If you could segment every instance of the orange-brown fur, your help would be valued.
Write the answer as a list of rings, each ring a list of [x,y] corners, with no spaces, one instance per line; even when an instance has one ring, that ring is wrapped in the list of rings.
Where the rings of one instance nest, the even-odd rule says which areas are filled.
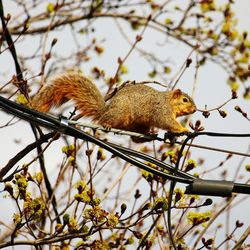
[[[101,125],[108,128],[116,128],[143,133],[147,133],[155,127],[163,129],[172,132],[188,132],[188,130],[176,121],[176,117],[184,115],[190,114],[196,111],[196,107],[191,97],[184,93],[178,89],[171,91],[161,92],[143,84],[127,85],[116,93],[106,105],[103,97],[95,85],[87,78],[76,72],[70,72],[57,77],[47,86],[40,90],[38,94],[32,99],[32,106],[36,109],[43,112],[47,112],[53,105],[58,106],[70,99],[75,101],[76,105],[82,116],[88,116]]]

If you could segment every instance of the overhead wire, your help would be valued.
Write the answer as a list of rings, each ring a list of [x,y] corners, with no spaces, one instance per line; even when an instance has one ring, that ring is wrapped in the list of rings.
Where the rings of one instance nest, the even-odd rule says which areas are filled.
[[[100,146],[126,161],[140,168],[162,177],[171,180],[187,184],[191,184],[195,181],[199,179],[185,172],[178,169],[179,162],[181,158],[181,152],[183,152],[185,146],[190,138],[193,138],[202,135],[212,136],[231,137],[250,137],[250,134],[229,134],[225,133],[203,132],[198,132],[190,133],[184,141],[181,148],[177,162],[174,167],[155,158],[146,154],[130,149],[108,142],[98,139],[90,134],[78,129],[73,126],[69,125],[67,119],[63,117],[59,118],[59,119],[50,115],[36,111],[25,106],[14,102],[0,96],[0,107],[7,112],[19,117],[27,121],[47,128],[55,131],[94,143]],[[136,159],[137,158],[153,163],[162,169],[167,170],[173,174],[170,174],[149,166],[146,164]],[[244,184],[234,183],[234,191],[239,191],[243,193],[248,193],[249,191],[244,192],[243,187],[247,188],[250,186]]]
[[[10,113],[22,119],[40,126],[80,139],[91,142],[107,150],[116,156],[126,161],[139,168],[166,179],[171,180],[170,184],[168,204],[168,216],[167,216],[169,236],[172,245],[174,249],[177,249],[172,232],[171,214],[171,210],[174,188],[177,182],[183,183],[189,185],[186,190],[197,192],[197,188],[202,187],[205,195],[214,195],[220,196],[223,194],[228,197],[233,192],[250,194],[250,185],[225,181],[204,180],[193,176],[179,169],[179,166],[183,151],[189,140],[198,136],[227,137],[236,137],[241,138],[246,137],[250,137],[250,134],[246,133],[242,134],[206,132],[195,132],[188,134],[181,146],[175,167],[163,162],[149,155],[108,142],[99,139],[69,124],[69,121],[64,117],[56,118],[50,115],[42,113],[11,101],[1,96],[0,97],[0,106],[5,112]],[[160,168],[161,170],[154,168],[139,160],[137,158],[154,164]],[[211,185],[215,186],[211,192]],[[171,173],[165,173],[167,172],[162,170],[168,170]],[[165,141],[167,137],[165,138],[159,140]],[[221,191],[225,188],[226,192]],[[169,132],[165,134],[168,136]]]
[[[132,164],[140,168],[162,177],[166,179],[175,180],[184,183],[188,184],[192,182],[191,175],[188,175],[183,172],[181,175],[186,177],[175,176],[172,175],[149,166],[146,164],[128,155],[129,154],[137,155],[136,153],[125,149],[120,146],[112,145],[97,138],[93,136],[67,124],[66,120],[62,119],[61,121],[50,116],[49,115],[47,120],[47,115],[27,108],[23,106],[8,100],[0,96],[0,106],[8,112],[21,118],[25,120],[36,124],[59,132],[68,135],[94,143],[102,147],[115,155]],[[138,159],[143,157],[149,161],[152,160],[155,162],[159,162],[154,159],[146,155],[138,154]],[[162,163],[160,165],[166,169],[171,170],[171,166],[166,164]],[[189,176],[189,179],[186,178]]]

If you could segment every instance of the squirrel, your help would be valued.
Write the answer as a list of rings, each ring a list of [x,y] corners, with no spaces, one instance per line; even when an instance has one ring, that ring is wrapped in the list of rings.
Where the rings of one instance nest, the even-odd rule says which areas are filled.
[[[182,125],[175,119],[180,116],[194,113],[197,109],[192,98],[178,89],[162,92],[143,84],[129,84],[118,90],[108,103],[105,103],[104,98],[94,83],[78,72],[69,72],[64,74],[60,75],[53,79],[49,85],[42,88],[33,98],[30,105],[35,109],[42,112],[48,112],[52,106],[59,106],[69,100],[75,101],[78,109],[83,117],[91,117],[93,121],[101,125],[106,128],[114,128],[146,134],[150,132],[154,128],[160,128],[167,131],[177,133],[186,133],[190,131]]]

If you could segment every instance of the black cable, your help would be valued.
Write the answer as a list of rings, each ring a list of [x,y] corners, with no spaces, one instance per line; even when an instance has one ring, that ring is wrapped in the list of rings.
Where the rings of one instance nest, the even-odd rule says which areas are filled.
[[[60,125],[61,124],[59,120],[50,117],[46,117],[46,115],[30,109],[22,105],[15,103],[12,102],[0,96],[0,107],[4,109],[5,111],[21,118],[22,119],[37,125],[41,125],[41,126],[54,130],[59,131]],[[37,114],[37,116],[34,116],[33,113]]]
[[[109,144],[109,145],[125,153],[142,159],[156,165],[165,170],[172,171],[174,170],[174,167],[171,165],[163,162],[153,157],[138,151],[137,151],[127,148],[108,142],[106,143]],[[187,173],[180,170],[177,170],[177,175],[182,177],[185,178],[191,179],[192,180],[197,178],[192,175]]]
[[[189,140],[200,135],[204,135],[218,137],[250,137],[250,134],[232,134],[208,132],[196,132],[188,134],[181,147],[175,168],[168,164],[162,162],[148,155],[107,142],[101,140],[94,137],[67,124],[67,121],[63,120],[59,120],[45,114],[29,109],[26,107],[8,100],[0,96],[0,105],[5,111],[10,113],[30,122],[53,130],[59,132],[84,140],[89,141],[105,149],[126,161],[140,168],[171,181],[170,185],[168,205],[168,228],[170,241],[174,249],[178,249],[175,244],[171,226],[171,207],[174,188],[176,182],[179,182],[188,184],[187,193],[200,192],[204,195],[217,195],[215,196],[224,195],[229,196],[232,192],[236,192],[250,194],[250,187],[249,185],[223,181],[204,180],[196,178],[178,169],[183,151],[188,141]],[[149,161],[164,169],[172,171],[172,174],[168,174],[151,167],[135,159],[134,157]],[[223,191],[226,186],[227,192]],[[216,187],[210,185],[212,185],[219,185]],[[213,191],[211,192],[211,187],[213,187]]]
[[[188,140],[201,135],[205,135],[215,137],[250,137],[250,134],[248,133],[239,134],[229,133],[224,133],[212,132],[208,132],[202,131],[204,132],[193,132],[188,135],[189,139]]]
[[[0,102],[1,100],[3,104],[4,103],[8,104],[8,106],[18,109],[26,113],[37,117],[41,119],[43,119],[52,123],[55,125],[60,126],[61,122],[56,118],[51,115],[39,112],[33,109],[30,109],[25,106],[19,104],[9,100],[1,96],[0,97]],[[208,132],[202,131],[204,132],[193,132],[188,134],[189,137],[192,138],[202,135],[204,135],[216,137],[250,137],[250,134],[248,133],[240,134],[222,133],[212,132]],[[172,135],[179,135],[179,133],[171,133],[167,132],[166,134],[165,132],[165,139],[161,139],[161,140],[165,140],[166,139],[168,134]]]
[[[61,122],[56,118],[53,117],[53,116],[43,113],[37,111],[33,109],[27,108],[26,106],[16,103],[1,96],[0,97],[0,101],[1,105],[0,106],[6,104],[5,107],[11,107],[15,109],[17,109],[31,115],[36,117],[37,118],[43,119],[49,122],[54,124],[55,125],[59,126]]]
[[[0,107],[1,107],[8,112],[30,122],[34,123],[53,130],[59,132],[75,137],[90,141],[98,145],[136,166],[152,173],[160,176],[164,178],[188,184],[192,184],[196,180],[202,180],[197,178],[196,178],[189,174],[179,170],[178,167],[181,155],[188,140],[195,137],[200,135],[233,137],[237,136],[242,137],[250,137],[250,134],[231,134],[208,132],[200,132],[190,133],[184,142],[179,153],[179,156],[176,164],[177,168],[174,168],[170,165],[166,163],[160,161],[148,155],[114,144],[100,140],[84,132],[73,127],[68,125],[66,121],[59,120],[51,116],[28,108],[24,106],[11,101],[5,98],[0,96]],[[131,155],[137,158],[142,158],[140,159],[146,160],[160,167],[169,171],[175,171],[175,175],[171,175],[164,173],[145,164],[127,155]],[[234,192],[248,193],[249,185],[243,184],[234,183],[233,193]]]
[[[132,157],[131,157],[105,142],[96,138],[95,137],[88,134],[73,127],[69,126],[65,126],[64,134],[68,135],[91,142],[107,150],[113,154],[134,165],[142,169],[157,175],[166,179],[173,180],[183,183],[187,184],[192,182],[192,180],[191,179],[183,178],[178,176],[174,176],[171,174],[166,173],[151,167],[143,163]]]
[[[21,111],[17,108],[19,108],[24,111],[29,111],[26,113],[39,113],[38,116],[45,118],[47,118],[46,115],[33,110],[31,110],[19,104],[11,105],[6,104],[3,100],[4,98],[0,97],[0,107],[4,108],[8,112],[21,118],[25,120],[44,127],[60,132],[62,132],[67,135],[68,135],[88,141],[92,142],[109,151],[115,155],[132,164],[140,168],[157,175],[162,177],[166,179],[175,180],[184,183],[188,184],[193,181],[190,179],[174,176],[171,174],[165,173],[159,170],[153,168],[123,153],[109,145],[107,143],[73,127],[63,123],[55,119],[50,117],[49,120],[50,122],[45,121]],[[11,102],[9,99],[7,103]],[[54,123],[53,125],[51,121]]]
[[[250,185],[248,185],[240,183],[234,183],[233,189],[232,192],[244,194],[250,194]]]

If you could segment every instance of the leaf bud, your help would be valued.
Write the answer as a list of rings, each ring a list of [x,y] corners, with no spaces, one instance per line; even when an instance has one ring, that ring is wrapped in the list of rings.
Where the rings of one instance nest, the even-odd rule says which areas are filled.
[[[210,112],[208,111],[203,111],[202,114],[205,118],[208,118],[210,116]]]

